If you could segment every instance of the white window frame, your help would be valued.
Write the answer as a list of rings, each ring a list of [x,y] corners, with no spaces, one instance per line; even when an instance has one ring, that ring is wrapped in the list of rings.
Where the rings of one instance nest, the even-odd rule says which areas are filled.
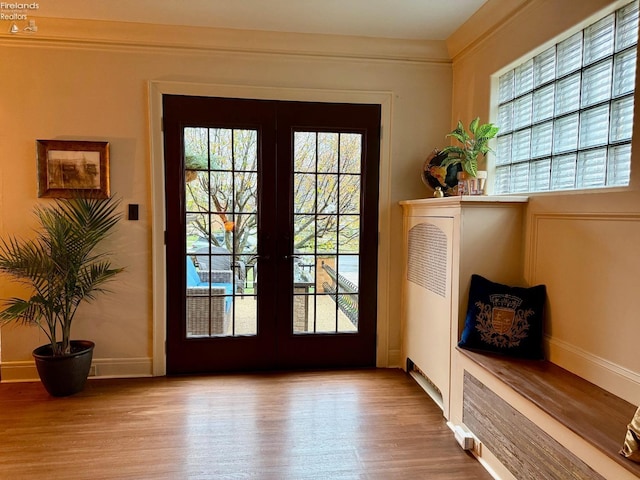
[[[621,16],[632,4],[637,17],[638,1],[620,2],[598,17],[568,32],[559,39],[539,49],[493,75],[495,97],[492,114],[493,122],[501,128],[494,144],[495,154],[492,166],[493,193],[498,194],[516,194],[604,188],[628,187],[630,180],[630,172],[637,43],[637,20],[624,24],[620,23]],[[610,31],[609,23],[613,23],[612,44],[610,51],[588,58],[589,47],[594,44],[601,47],[594,32]],[[588,83],[588,79],[607,78],[611,81],[609,91],[589,91],[589,85],[601,86],[603,82]],[[567,98],[568,107],[562,112],[561,89],[574,95]],[[570,50],[561,65],[558,61],[564,51],[578,44],[580,55]],[[623,31],[632,31],[633,39],[624,41],[619,37]],[[622,61],[627,59],[625,77],[619,77]],[[624,86],[615,83],[620,78],[631,79]],[[593,42],[585,42],[584,37],[597,39]],[[600,127],[604,121],[607,126],[606,131]]]

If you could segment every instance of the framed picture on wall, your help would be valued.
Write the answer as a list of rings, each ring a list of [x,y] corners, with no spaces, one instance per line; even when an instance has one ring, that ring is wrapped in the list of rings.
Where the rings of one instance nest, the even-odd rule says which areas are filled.
[[[110,194],[109,169],[109,142],[84,141],[49,140],[37,140],[38,184],[38,197],[71,198],[77,195],[97,198],[108,198]]]

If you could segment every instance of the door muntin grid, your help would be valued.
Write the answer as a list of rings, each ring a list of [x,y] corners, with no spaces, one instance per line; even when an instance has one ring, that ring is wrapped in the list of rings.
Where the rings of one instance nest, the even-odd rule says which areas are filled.
[[[234,336],[254,336],[258,334],[256,265],[258,245],[258,131],[250,129],[186,127],[182,130],[185,166],[185,190],[186,260],[187,270],[185,290],[186,300],[185,330],[187,338]]]
[[[294,334],[329,334],[358,333],[359,301],[361,210],[361,174],[363,135],[358,133],[322,132],[316,131],[294,131],[293,183],[293,299],[293,317],[292,330]]]

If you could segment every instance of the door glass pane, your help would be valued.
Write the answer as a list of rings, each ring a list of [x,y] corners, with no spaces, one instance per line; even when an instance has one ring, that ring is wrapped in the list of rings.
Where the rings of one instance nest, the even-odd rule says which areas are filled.
[[[233,129],[224,129],[212,128],[208,129],[209,135],[209,144],[208,144],[211,163],[214,169],[223,170],[231,170],[233,165],[232,142]]]
[[[338,195],[339,185],[338,180],[339,176],[331,174],[318,174],[317,177],[316,201],[317,205],[317,212],[322,213],[337,213],[338,201]]]
[[[294,239],[295,254],[298,255],[302,253],[309,254],[315,253],[316,249],[316,216],[312,214],[310,215],[294,215],[295,232]]]
[[[234,206],[236,212],[249,213],[257,213],[257,189],[258,177],[256,172],[237,172],[233,174],[234,182]]]
[[[251,261],[251,256],[257,255],[257,214],[239,214],[235,216],[234,232],[241,232],[241,234],[234,235],[234,247],[237,261],[242,261],[246,263]]]
[[[298,172],[316,172],[316,161],[317,147],[316,143],[317,137],[315,132],[294,132],[294,170]]]
[[[338,220],[338,215],[317,215],[316,230],[316,247],[318,253],[331,254],[337,252]]]
[[[292,300],[293,320],[292,331],[297,334],[332,333],[358,333],[359,273],[361,218],[361,193],[362,135],[353,133],[294,132],[293,186],[294,221],[293,252],[293,296]]]
[[[257,193],[258,183],[257,160],[257,131],[232,129],[190,127],[184,129],[185,161],[186,237],[186,338],[222,336],[257,335],[257,273],[256,269],[258,217]],[[198,159],[197,165],[188,162],[190,156]]]
[[[312,213],[316,211],[316,197],[315,193],[316,187],[316,174],[295,173],[294,176],[294,191],[295,195],[294,200],[294,213]]]
[[[253,130],[240,130],[236,129],[232,130],[233,144],[233,150],[232,154],[234,169],[237,171],[257,172],[257,131]]]
[[[341,174],[339,177],[340,184],[339,189],[340,193],[339,202],[339,213],[344,214],[360,214],[360,175],[353,175]]]
[[[339,286],[337,300],[341,312],[344,316],[338,315],[338,328],[340,332],[348,332],[357,331],[358,321],[358,307],[359,297],[358,293],[359,267],[359,255],[343,255],[339,255],[337,265]]]
[[[207,150],[207,143],[208,129],[199,127],[197,128],[188,127],[184,129],[184,144],[185,166],[187,170],[206,170],[208,166],[208,162],[209,158]]]
[[[360,215],[341,215],[339,218],[338,250],[342,253],[351,253],[355,254],[359,253],[360,247]]]
[[[362,134],[356,134],[342,133],[340,136],[340,152],[339,156],[340,170],[341,173],[352,173],[359,174],[361,170]]]
[[[338,154],[339,150],[338,146],[339,138],[339,134],[335,133],[317,133],[317,153],[316,155],[318,160],[316,170],[322,172],[338,172]]]

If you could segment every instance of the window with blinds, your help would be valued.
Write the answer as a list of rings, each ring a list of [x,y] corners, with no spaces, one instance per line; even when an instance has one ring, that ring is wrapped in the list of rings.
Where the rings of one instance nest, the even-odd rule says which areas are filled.
[[[498,96],[499,103],[497,124],[500,128],[497,140],[494,192],[498,194],[622,186],[628,185],[630,176],[631,146],[638,33],[638,0],[621,8],[500,76]]]

